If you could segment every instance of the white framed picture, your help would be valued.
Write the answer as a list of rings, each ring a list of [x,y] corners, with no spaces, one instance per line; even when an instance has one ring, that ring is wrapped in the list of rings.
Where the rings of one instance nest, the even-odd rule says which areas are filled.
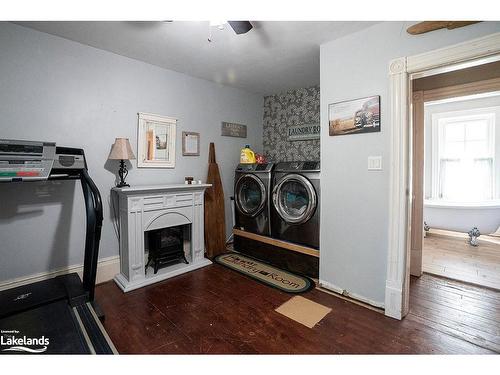
[[[182,131],[182,156],[200,156],[200,134],[196,132],[188,132]]]
[[[175,168],[175,150],[176,128],[177,119],[160,115],[144,113],[139,112],[138,115],[138,167],[143,168]]]

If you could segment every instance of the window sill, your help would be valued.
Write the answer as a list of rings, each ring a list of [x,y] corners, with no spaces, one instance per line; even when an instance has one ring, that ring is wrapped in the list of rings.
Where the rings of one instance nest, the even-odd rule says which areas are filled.
[[[435,208],[439,208],[462,209],[495,209],[500,208],[500,200],[494,200],[483,202],[473,202],[469,203],[459,202],[455,202],[439,200],[431,199],[425,199],[424,202],[424,207]]]

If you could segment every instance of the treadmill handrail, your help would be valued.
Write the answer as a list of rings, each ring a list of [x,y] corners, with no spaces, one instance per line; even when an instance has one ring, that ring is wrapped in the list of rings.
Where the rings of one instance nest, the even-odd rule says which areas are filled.
[[[86,225],[86,233],[83,278],[83,288],[88,293],[90,302],[94,302],[95,286],[96,278],[99,247],[102,227],[103,215],[102,201],[100,193],[97,187],[89,175],[85,168],[81,173],[81,183],[85,201],[87,222]]]

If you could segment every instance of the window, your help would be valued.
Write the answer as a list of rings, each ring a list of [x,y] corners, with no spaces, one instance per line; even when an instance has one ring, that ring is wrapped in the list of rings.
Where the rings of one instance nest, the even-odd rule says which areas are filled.
[[[452,112],[432,115],[433,129],[433,194],[435,199],[454,202],[484,202],[495,198],[495,177],[494,173],[495,157],[494,147],[495,113],[490,107],[481,110]]]

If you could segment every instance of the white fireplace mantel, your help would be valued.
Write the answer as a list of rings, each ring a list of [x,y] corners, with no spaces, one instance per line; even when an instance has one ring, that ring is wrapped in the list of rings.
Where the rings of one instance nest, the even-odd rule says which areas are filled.
[[[120,273],[113,278],[121,289],[126,292],[193,270],[209,265],[211,261],[204,257],[204,190],[212,185],[208,184],[173,184],[171,185],[154,185],[136,186],[121,188],[113,188],[114,197],[112,198],[118,206],[118,215],[120,239]],[[191,231],[189,240],[185,241],[184,248],[189,264],[180,263],[162,268],[155,275],[150,267],[145,271],[146,262],[145,255],[145,232],[152,230],[185,224],[190,224]]]

